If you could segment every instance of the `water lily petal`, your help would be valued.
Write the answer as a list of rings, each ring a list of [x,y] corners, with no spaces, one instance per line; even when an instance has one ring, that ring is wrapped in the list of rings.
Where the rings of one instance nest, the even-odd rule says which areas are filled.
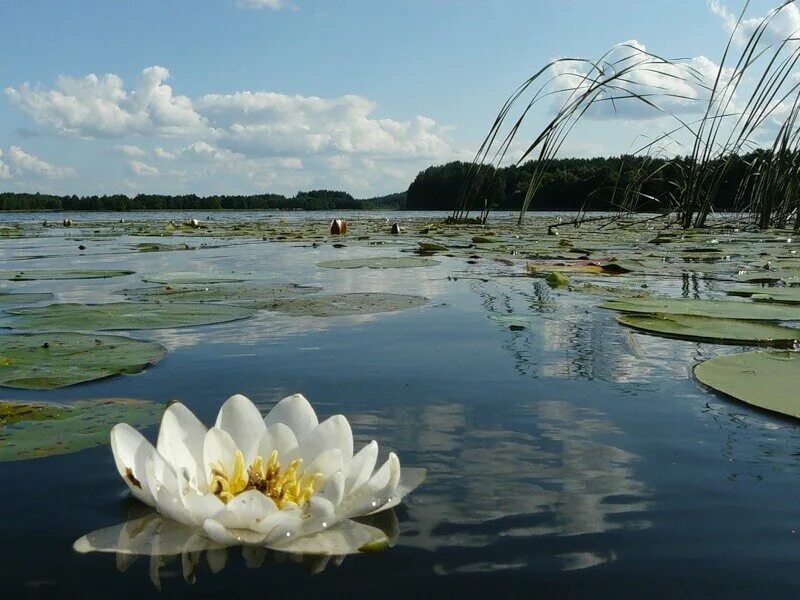
[[[273,540],[293,537],[301,530],[303,521],[303,515],[302,511],[296,508],[285,508],[268,516],[256,524],[255,530],[264,536],[264,543],[266,544]]]
[[[306,470],[307,473],[320,473],[325,481],[335,473],[342,470],[343,464],[342,452],[337,448],[322,451],[308,466]]]
[[[195,518],[185,507],[181,498],[179,480],[174,470],[159,453],[154,453],[145,460],[145,483],[154,499],[157,510],[163,515],[180,523],[191,525],[199,523]]]
[[[307,462],[312,460],[325,450],[332,449],[340,449],[344,461],[349,462],[353,456],[353,442],[352,431],[349,423],[343,415],[335,415],[321,423],[311,431],[307,437],[300,441],[300,456]]]
[[[186,479],[184,475],[178,474],[179,479],[183,478],[179,487],[180,497],[184,507],[196,523],[202,523],[205,519],[213,516],[225,507],[224,503],[216,495],[209,493],[198,493],[191,483]]]
[[[272,499],[261,492],[256,490],[248,490],[239,495],[231,501],[221,510],[214,515],[213,519],[228,529],[255,529],[259,523],[279,510]]]
[[[122,423],[113,427],[110,435],[111,447],[116,467],[119,473],[134,496],[141,501],[151,506],[155,506],[155,500],[150,492],[143,483],[145,476],[145,462],[148,456],[157,452],[150,442],[143,437],[139,432],[126,424]]]
[[[257,454],[261,456],[266,460],[274,449],[277,451],[281,461],[286,462],[291,462],[296,456],[298,446],[296,437],[292,430],[286,425],[282,423],[277,423],[268,427],[262,436],[258,446]]]
[[[211,572],[215,574],[219,573],[225,566],[227,562],[228,554],[226,547],[209,550],[206,554],[206,559]]]
[[[306,398],[300,394],[296,394],[287,397],[278,402],[264,419],[265,423],[268,427],[277,423],[282,423],[288,426],[294,433],[297,439],[301,440],[311,432],[318,424],[318,418],[313,408]]]
[[[343,472],[340,471],[333,474],[325,483],[320,495],[329,500],[334,505],[340,504],[344,496],[345,490],[345,477]]]
[[[245,396],[238,394],[229,398],[222,406],[218,414],[215,427],[223,430],[230,434],[237,447],[241,450],[245,458],[246,463],[250,464],[254,458],[257,446],[266,428],[260,412],[256,406]]]
[[[344,470],[345,478],[345,496],[353,493],[365,483],[367,482],[373,473],[378,455],[378,446],[377,442],[373,440],[362,448],[345,466]]]
[[[366,546],[374,547],[383,543],[388,544],[388,540],[382,531],[374,527],[353,521],[346,520],[329,529],[322,530],[316,533],[292,539],[288,538],[279,544],[273,543],[270,547],[276,550],[300,554],[343,555],[356,553]]]
[[[401,471],[399,459],[394,453],[390,453],[389,457],[370,479],[355,492],[346,498],[337,510],[338,514],[345,518],[350,518],[374,513],[386,509],[388,503],[393,496],[399,483]]]
[[[180,473],[185,472],[189,480],[201,491],[205,491],[206,478],[204,474],[203,453],[204,442],[207,429],[187,407],[178,402],[174,402],[165,410],[160,426],[156,448],[161,455],[172,465],[176,472]]]
[[[221,469],[225,474],[229,476],[233,473],[235,464],[237,447],[230,434],[224,430],[214,427],[209,430],[205,436],[203,452],[204,460],[204,468],[207,482],[210,486],[212,478],[211,472],[212,468]]]
[[[384,510],[397,506],[403,499],[406,496],[423,483],[427,475],[427,470],[419,468],[402,468],[400,474],[400,480],[394,492],[387,503],[379,509]]]

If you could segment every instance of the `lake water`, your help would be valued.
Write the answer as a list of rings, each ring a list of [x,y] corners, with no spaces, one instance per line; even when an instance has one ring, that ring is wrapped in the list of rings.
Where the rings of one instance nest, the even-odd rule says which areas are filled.
[[[131,397],[163,402],[178,398],[209,424],[226,397],[241,392],[264,406],[297,391],[304,393],[322,416],[341,413],[351,419],[357,443],[373,439],[398,453],[403,465],[428,468],[428,480],[395,511],[400,533],[393,549],[328,562],[326,568],[267,557],[262,564],[235,548],[199,565],[193,585],[183,579],[180,557],[162,566],[145,557],[121,566],[112,554],[77,555],[71,544],[84,533],[126,521],[135,503],[126,498],[108,446],[43,459],[0,463],[0,538],[4,543],[0,565],[2,598],[33,596],[132,597],[153,592],[155,578],[168,596],[416,597],[498,595],[502,597],[798,597],[800,555],[800,431],[793,422],[748,408],[703,389],[691,376],[692,365],[723,350],[716,346],[644,336],[618,326],[611,312],[597,309],[598,298],[551,290],[539,280],[508,276],[516,267],[437,255],[440,264],[429,268],[336,270],[317,267],[318,262],[332,259],[398,255],[405,245],[385,246],[278,243],[238,239],[186,252],[132,252],[130,245],[153,239],[136,237],[65,239],[78,231],[58,228],[36,238],[0,239],[1,269],[72,268],[131,269],[136,275],[111,279],[7,283],[2,290],[55,292],[59,301],[120,301],[118,290],[143,285],[138,274],[189,271],[246,272],[270,281],[322,286],[326,292],[388,291],[429,297],[427,306],[403,312],[350,317],[291,317],[263,311],[245,321],[203,327],[131,332],[134,337],[161,342],[170,351],[160,363],[144,372],[46,392],[1,389],[1,399],[61,402],[93,398]],[[165,220],[207,215],[82,213],[73,220]],[[509,313],[531,315],[529,327],[515,331],[488,316]],[[62,214],[0,215],[1,221],[61,221]],[[315,213],[282,213],[268,217],[301,222],[328,218]],[[263,213],[212,213],[212,219],[263,219]],[[377,213],[378,217],[409,219],[409,214]],[[154,440],[157,426],[144,432]]]

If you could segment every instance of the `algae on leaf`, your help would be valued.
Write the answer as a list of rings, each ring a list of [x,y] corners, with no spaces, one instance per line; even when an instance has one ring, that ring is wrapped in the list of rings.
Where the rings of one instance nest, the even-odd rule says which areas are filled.
[[[695,375],[700,382],[718,391],[754,406],[800,419],[800,352],[748,352],[736,354],[719,356],[697,365],[694,370]]]
[[[166,349],[158,343],[142,341],[121,336],[99,335],[90,335],[75,333],[42,333],[38,334],[9,334],[0,336],[0,386],[24,389],[49,390],[118,375],[138,373],[162,359],[166,353]]]
[[[420,307],[427,303],[428,299],[418,296],[387,293],[371,292],[367,293],[349,293],[314,296],[286,299],[279,299],[263,307],[269,310],[280,312],[294,316],[305,316],[326,317],[367,314],[405,310]]]
[[[94,305],[72,303],[52,304],[47,306],[18,308],[7,311],[11,316],[0,322],[3,326],[18,329],[85,331],[148,329],[160,329],[195,326],[220,323],[248,318],[255,312],[251,309],[232,305],[203,303],[141,303],[120,302]]]
[[[646,333],[687,340],[715,343],[727,343],[743,345],[761,345],[792,348],[796,339],[800,339],[800,329],[758,322],[733,319],[724,319],[700,316],[657,314],[653,315],[623,314],[616,317],[617,321],[624,325]]]
[[[0,414],[28,414],[33,416],[6,423],[0,422],[0,462],[39,458],[70,453],[109,443],[109,432],[116,423],[125,422],[137,429],[157,422],[163,411],[163,406],[153,402],[130,399],[104,399],[79,401],[68,404],[20,403],[0,400]]]
[[[762,320],[783,321],[800,321],[800,306],[782,305],[741,301],[684,299],[647,297],[612,300],[600,304],[601,308],[624,312],[653,314],[657,313],[713,317],[723,319]]]

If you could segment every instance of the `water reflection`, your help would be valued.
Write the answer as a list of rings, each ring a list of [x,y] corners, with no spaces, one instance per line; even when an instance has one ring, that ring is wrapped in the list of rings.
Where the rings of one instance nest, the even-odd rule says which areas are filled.
[[[395,409],[384,415],[369,414],[352,418],[356,430],[370,435],[372,429],[380,430],[386,443],[395,447],[420,449],[417,460],[429,467],[429,480],[407,504],[411,530],[403,536],[402,544],[428,550],[444,548],[488,548],[516,538],[541,537],[574,538],[575,552],[563,560],[565,569],[586,568],[616,558],[613,548],[596,547],[610,542],[599,535],[617,529],[640,530],[652,526],[645,516],[651,505],[651,489],[636,476],[638,456],[606,441],[623,433],[601,412],[577,407],[567,401],[539,399],[503,407],[515,424],[514,428],[483,424],[472,408],[457,403],[421,406],[413,410]],[[443,571],[518,568],[525,559],[498,564],[482,561],[436,567]]]
[[[301,564],[309,574],[320,574],[330,565],[339,567],[345,559],[346,555],[326,554],[303,554],[277,551],[258,546],[248,546],[226,547],[207,538],[200,529],[186,526],[138,506],[132,509],[127,521],[119,525],[96,531],[76,542],[76,550],[85,551],[90,543],[93,550],[114,552],[116,568],[121,573],[125,572],[142,556],[149,561],[148,573],[153,586],[160,590],[164,579],[171,577],[179,571],[185,581],[190,584],[196,583],[198,573],[204,562],[208,567],[210,574],[220,573],[237,553],[241,554],[245,566],[250,569],[260,569],[266,565]],[[391,509],[371,516],[359,518],[357,522],[381,529],[389,541],[389,546],[393,546],[398,538],[400,530],[395,510]],[[343,531],[342,536],[351,533]]]

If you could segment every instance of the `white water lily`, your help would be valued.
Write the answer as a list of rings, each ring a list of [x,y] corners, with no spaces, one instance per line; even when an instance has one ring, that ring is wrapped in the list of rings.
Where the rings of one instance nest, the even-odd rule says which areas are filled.
[[[257,545],[281,551],[326,554],[346,554],[387,539],[379,529],[350,520],[394,507],[425,479],[424,469],[401,469],[399,459],[393,452],[377,470],[378,445],[374,440],[355,453],[351,427],[345,416],[336,415],[320,423],[310,403],[299,393],[279,401],[264,419],[251,400],[241,395],[232,396],[221,407],[214,427],[207,429],[188,408],[176,401],[165,410],[155,447],[138,432],[124,423],[112,428],[111,445],[117,469],[134,496],[167,518],[200,531],[214,543],[226,545]],[[93,542],[91,533],[77,541],[74,548],[82,552],[94,550],[121,551],[111,546]]]

